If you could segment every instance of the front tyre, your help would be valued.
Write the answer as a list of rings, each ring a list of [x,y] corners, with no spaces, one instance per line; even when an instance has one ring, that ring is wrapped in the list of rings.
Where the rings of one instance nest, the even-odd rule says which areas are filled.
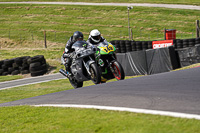
[[[83,86],[83,82],[79,82],[74,78],[70,79],[69,80],[71,84],[75,89],[78,88],[82,87]]]
[[[118,80],[124,80],[125,76],[125,74],[123,68],[119,62],[118,61],[114,61],[111,66],[114,71],[113,72],[114,77]]]
[[[98,70],[99,67],[94,63],[93,62],[90,66],[91,80],[92,80],[94,84],[99,84],[101,81],[101,74],[99,68]]]

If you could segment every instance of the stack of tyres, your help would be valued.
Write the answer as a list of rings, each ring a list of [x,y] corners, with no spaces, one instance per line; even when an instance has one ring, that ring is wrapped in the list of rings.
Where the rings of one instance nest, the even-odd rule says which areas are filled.
[[[121,54],[122,53],[126,53],[126,51],[125,40],[121,40],[120,43]]]
[[[1,61],[0,62],[0,75],[2,75],[3,71],[2,66],[4,62],[3,60]]]
[[[12,75],[16,75],[21,73],[22,74],[28,74],[29,72],[29,65],[27,64],[27,60],[31,57],[29,56],[22,56],[24,57],[19,57],[15,58],[14,63],[13,62],[12,66],[14,70],[11,74]]]
[[[191,47],[195,46],[195,38],[190,39],[187,41],[189,41],[188,46]]]
[[[177,48],[177,43],[178,39],[174,39],[173,42],[174,49],[175,48]]]
[[[147,50],[148,48],[148,41],[143,41],[142,44],[142,48],[143,50]]]
[[[189,46],[189,41],[190,40],[186,39],[181,40],[183,41],[183,48],[185,48]]]
[[[115,43],[114,44],[116,48],[116,53],[121,53],[121,51],[120,44],[118,40],[117,40],[113,42]]]
[[[200,38],[196,38],[195,40],[195,44],[198,45],[200,44]]]
[[[2,75],[4,76],[12,73],[13,71],[12,64],[14,63],[14,59],[7,59],[5,60],[4,61],[2,67],[3,71]]]
[[[153,48],[152,45],[152,41],[148,41],[148,49],[152,49]]]
[[[183,40],[179,39],[177,40],[176,41],[176,47],[174,48],[178,49],[183,48]]]
[[[37,76],[44,75],[47,71],[47,66],[46,61],[43,55],[39,55],[32,57],[27,60],[27,63],[30,65],[29,68],[31,75],[32,76]]]
[[[5,75],[4,71],[5,72],[7,72],[6,68],[7,69],[6,67],[5,69],[4,60],[3,60],[1,61],[0,62],[0,75]]]
[[[30,73],[29,68],[28,60],[30,57],[31,56],[27,56],[23,58],[22,61],[21,73],[23,74],[27,74]]]
[[[136,51],[136,42],[135,41],[131,41],[131,43],[132,51]]]
[[[114,45],[115,45],[115,40],[110,41],[111,44]]]
[[[131,41],[127,40],[125,42],[126,52],[131,52],[132,50]]]
[[[142,50],[142,42],[141,41],[137,41],[136,44],[136,51],[138,51]]]

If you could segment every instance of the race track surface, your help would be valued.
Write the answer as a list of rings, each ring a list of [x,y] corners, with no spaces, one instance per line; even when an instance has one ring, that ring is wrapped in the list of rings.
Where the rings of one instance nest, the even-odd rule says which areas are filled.
[[[0,90],[11,88],[15,87],[22,86],[26,85],[39,83],[46,82],[54,80],[64,79],[65,77],[60,74],[61,73],[58,73],[54,74],[45,75],[34,77],[21,79],[8,81],[2,82],[0,82]]]
[[[64,91],[41,96],[34,97],[6,103],[0,104],[0,106],[28,105],[51,104],[68,104],[91,105],[108,106],[121,107],[125,107],[143,109],[155,110],[175,112],[183,113],[194,114],[200,115],[200,67],[190,69],[164,73],[146,76],[120,81],[113,82],[97,85]]]

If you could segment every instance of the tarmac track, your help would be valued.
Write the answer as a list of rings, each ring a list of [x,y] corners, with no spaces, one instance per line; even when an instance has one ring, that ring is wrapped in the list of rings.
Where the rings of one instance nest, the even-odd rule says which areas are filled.
[[[76,89],[68,90],[64,91],[31,98],[24,99],[16,101],[5,103],[0,104],[0,106],[30,105],[57,104],[64,104],[87,105],[106,106],[119,107],[134,108],[141,109],[154,110],[174,112],[190,114],[194,114],[200,116],[200,67],[185,70],[169,72],[136,78],[113,82]]]

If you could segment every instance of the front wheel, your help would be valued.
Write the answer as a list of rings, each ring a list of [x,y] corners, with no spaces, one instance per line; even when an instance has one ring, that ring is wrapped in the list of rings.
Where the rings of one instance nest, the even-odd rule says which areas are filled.
[[[93,62],[90,66],[91,80],[92,80],[94,84],[99,84],[101,81],[101,74],[99,68],[98,70],[99,67],[94,63]]]
[[[116,79],[119,80],[124,80],[125,76],[124,70],[123,69],[121,65],[118,61],[114,61],[111,66],[113,70],[113,74]]]

